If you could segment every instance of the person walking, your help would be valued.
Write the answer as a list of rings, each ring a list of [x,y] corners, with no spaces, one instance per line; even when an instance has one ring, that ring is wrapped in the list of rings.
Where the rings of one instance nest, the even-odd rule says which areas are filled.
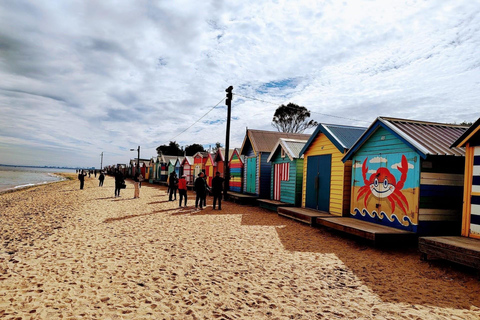
[[[222,196],[223,186],[225,179],[220,176],[220,172],[216,171],[216,176],[212,179],[212,183],[213,203],[213,209],[215,210],[217,199],[218,201],[218,210],[221,210],[221,202]]]
[[[173,201],[177,199],[176,198],[178,182],[177,176],[175,172],[173,172],[170,174],[169,183],[169,191],[170,189],[169,197],[169,201]],[[171,198],[175,197],[174,198],[174,199]]]
[[[203,202],[206,195],[207,186],[204,177],[205,174],[202,172],[200,172],[194,183],[195,192],[196,192],[195,208],[198,208],[199,205],[201,210],[202,208],[203,210]]]
[[[99,187],[102,187],[104,182],[105,176],[102,170],[101,172],[100,170],[99,175]]]
[[[115,197],[120,197],[120,191],[121,187],[124,183],[124,177],[120,170],[116,169],[115,176]]]
[[[95,179],[97,175],[97,170],[95,168],[94,173]]]
[[[80,181],[80,190],[83,190],[84,186],[84,184],[85,178],[87,174],[86,175],[83,170],[79,173],[78,178]]]
[[[206,201],[208,192],[212,191],[211,190],[209,186],[207,180],[208,178],[205,173],[203,177],[203,179],[204,179],[206,191],[205,192],[202,200],[203,202],[203,207],[206,207]]]
[[[140,181],[141,174],[140,174],[137,172],[134,177],[134,198],[139,198],[140,186],[139,187]]]
[[[187,188],[186,175],[182,175],[178,182],[179,200],[179,207],[181,207],[183,197],[185,199],[184,201],[184,205],[186,208],[187,204]]]

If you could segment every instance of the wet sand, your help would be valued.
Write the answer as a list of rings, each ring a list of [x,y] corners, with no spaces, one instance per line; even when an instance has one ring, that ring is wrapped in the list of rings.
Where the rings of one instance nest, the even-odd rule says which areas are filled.
[[[79,181],[66,181],[0,195],[0,318],[13,319],[338,319],[480,319],[480,285],[478,273],[468,268],[440,261],[422,262],[416,249],[379,249],[357,240],[323,229],[312,228],[256,207],[240,206],[225,201],[222,211],[212,210],[210,197],[206,210],[197,211],[193,208],[194,193],[189,191],[189,207],[178,208],[178,202],[169,202],[163,187],[146,184],[142,186],[139,199],[133,199],[133,184],[129,181],[120,198],[114,198],[114,179],[108,176],[102,189],[98,187],[98,180],[86,178],[85,190],[78,190]]]

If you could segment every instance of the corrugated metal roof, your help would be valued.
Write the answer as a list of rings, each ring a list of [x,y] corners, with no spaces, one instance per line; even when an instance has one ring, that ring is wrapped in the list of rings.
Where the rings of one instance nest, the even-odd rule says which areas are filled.
[[[341,125],[331,124],[321,124],[328,130],[329,130],[333,137],[336,138],[339,143],[346,149],[350,149],[351,147],[365,131],[368,128],[364,127],[358,127]]]
[[[304,146],[307,142],[307,140],[302,140],[284,139],[280,139],[283,146],[285,146],[285,150],[295,159],[300,157],[299,155]]]
[[[253,146],[256,152],[271,152],[273,148],[278,141],[279,138],[286,138],[302,140],[306,140],[311,136],[308,134],[288,133],[271,131],[257,130],[248,129],[248,135]]]
[[[468,126],[455,125],[449,124],[429,122],[401,119],[380,117],[378,119],[388,126],[404,138],[410,142],[422,152],[429,155],[443,155],[464,156],[465,152],[464,148],[450,148],[451,145],[464,133],[468,130]]]

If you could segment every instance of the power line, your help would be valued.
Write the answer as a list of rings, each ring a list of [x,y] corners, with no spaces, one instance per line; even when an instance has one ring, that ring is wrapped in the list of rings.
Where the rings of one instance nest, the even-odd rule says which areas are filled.
[[[222,98],[218,103],[202,116],[193,123],[188,127],[178,134],[169,140],[170,141],[174,141],[175,137],[176,138],[188,130],[192,127],[207,115],[221,103],[226,99],[224,98]]]
[[[362,120],[345,117],[332,115],[318,112],[312,111],[310,111],[308,112],[313,113],[325,116],[343,119],[354,121],[369,123],[371,123],[368,121]],[[280,104],[252,97],[245,96],[237,93],[235,93],[233,94],[247,99],[254,100],[262,102],[267,103],[278,106]],[[285,107],[287,107],[286,104]]]

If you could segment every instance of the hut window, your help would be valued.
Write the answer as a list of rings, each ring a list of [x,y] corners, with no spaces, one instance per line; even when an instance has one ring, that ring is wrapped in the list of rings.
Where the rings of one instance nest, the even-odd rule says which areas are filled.
[[[281,149],[281,158],[285,158],[285,153],[284,149]]]

